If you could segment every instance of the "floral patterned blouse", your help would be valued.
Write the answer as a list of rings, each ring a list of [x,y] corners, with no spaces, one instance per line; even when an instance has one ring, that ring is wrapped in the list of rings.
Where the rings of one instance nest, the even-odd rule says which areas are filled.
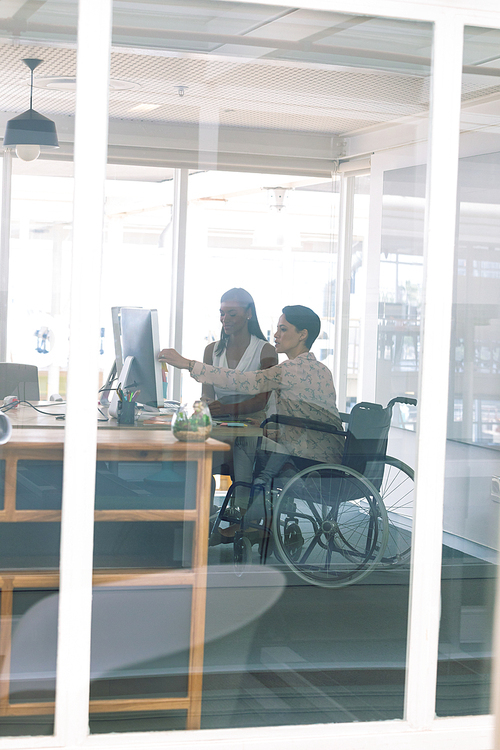
[[[252,395],[263,392],[274,391],[276,398],[276,414],[312,419],[343,429],[336,403],[336,395],[331,372],[325,365],[319,362],[310,351],[268,369],[249,372],[244,372],[220,368],[197,362],[193,366],[191,375],[196,381],[235,390]],[[280,425],[278,441],[290,454],[323,462],[339,462],[343,453],[344,437],[286,425]]]

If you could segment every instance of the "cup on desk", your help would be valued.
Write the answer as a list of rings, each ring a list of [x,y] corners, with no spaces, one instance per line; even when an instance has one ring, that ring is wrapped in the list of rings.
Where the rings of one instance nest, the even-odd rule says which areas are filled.
[[[0,445],[4,444],[10,439],[12,432],[12,426],[11,422],[9,418],[6,414],[0,412]]]
[[[117,419],[119,424],[128,425],[134,425],[136,418],[136,403],[132,401],[119,401],[118,404],[117,415]]]

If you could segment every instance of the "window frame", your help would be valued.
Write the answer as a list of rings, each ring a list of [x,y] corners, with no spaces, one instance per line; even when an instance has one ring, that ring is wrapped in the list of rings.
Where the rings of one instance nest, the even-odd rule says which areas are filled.
[[[435,719],[435,710],[446,433],[449,343],[451,320],[463,35],[465,25],[500,27],[500,14],[492,0],[483,0],[479,8],[460,3],[460,11],[439,0],[415,3],[408,0],[380,0],[376,15],[434,23],[434,42],[429,151],[431,155],[426,199],[424,331],[420,385],[415,527],[408,635],[405,720],[398,721],[182,732],[126,733],[118,735],[88,735],[88,709],[90,662],[90,625],[92,594],[92,549],[95,465],[97,429],[94,414],[94,390],[87,385],[97,379],[97,356],[82,358],[78,345],[84,330],[98,330],[98,311],[89,310],[84,287],[99,278],[108,118],[108,85],[111,38],[112,0],[79,0],[78,79],[76,112],[74,226],[72,281],[73,288],[64,471],[55,736],[0,739],[0,748],[85,747],[145,747],[192,748],[215,742],[218,747],[270,748],[274,750],[308,747],[315,741],[342,742],[342,750],[371,750],[388,746],[421,749],[448,746],[480,750],[491,745],[493,721],[491,716]],[[300,8],[373,15],[373,0],[302,0]],[[440,320],[440,328],[425,325],[425,320]],[[261,4],[284,4],[260,0]]]

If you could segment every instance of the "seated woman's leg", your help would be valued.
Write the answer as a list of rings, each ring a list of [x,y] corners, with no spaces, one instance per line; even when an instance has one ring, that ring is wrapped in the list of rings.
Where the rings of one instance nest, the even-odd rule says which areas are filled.
[[[258,438],[253,437],[247,438],[236,438],[233,450],[234,478],[236,482],[244,482],[249,484],[252,482],[254,465],[258,442]],[[247,508],[250,494],[250,490],[245,487],[237,487],[235,494],[236,504],[239,508],[244,510]]]
[[[246,512],[245,525],[249,523],[256,524],[269,515],[270,509],[266,501],[272,480],[280,474],[290,459],[288,454],[276,442],[264,437],[261,442],[260,449],[256,457],[258,442],[256,438],[241,438],[236,441],[234,453],[235,471],[235,479],[249,484],[253,483],[254,490],[252,503],[249,508],[250,488],[244,487],[236,487],[237,505]]]

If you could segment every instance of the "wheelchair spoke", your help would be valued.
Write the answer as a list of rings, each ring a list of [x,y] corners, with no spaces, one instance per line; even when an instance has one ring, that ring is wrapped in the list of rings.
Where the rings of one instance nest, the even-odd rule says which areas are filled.
[[[398,507],[408,507],[412,504],[413,484],[411,479],[404,475],[397,475],[395,474],[390,483],[388,482],[381,490],[382,497],[390,504],[390,500],[391,496],[398,495]]]
[[[414,499],[414,473],[412,469],[399,460],[387,457],[384,463],[384,470],[380,493],[388,515],[388,527],[389,537],[387,547],[381,560],[382,564],[390,566],[405,564],[409,562],[411,550],[412,522]]]
[[[332,559],[332,551],[330,545],[329,545],[327,550],[326,553],[326,559],[325,561],[326,565],[326,569],[329,573],[330,571],[330,567]]]
[[[319,531],[313,538],[310,543],[306,550],[300,559],[300,564],[305,564],[314,548],[315,548],[320,537]]]
[[[387,518],[378,493],[370,482],[346,467],[320,465],[299,472],[286,486],[277,499],[274,511],[273,530],[276,554],[283,561],[298,575],[307,581],[317,585],[335,588],[347,585],[364,577],[380,558],[388,538]]]

